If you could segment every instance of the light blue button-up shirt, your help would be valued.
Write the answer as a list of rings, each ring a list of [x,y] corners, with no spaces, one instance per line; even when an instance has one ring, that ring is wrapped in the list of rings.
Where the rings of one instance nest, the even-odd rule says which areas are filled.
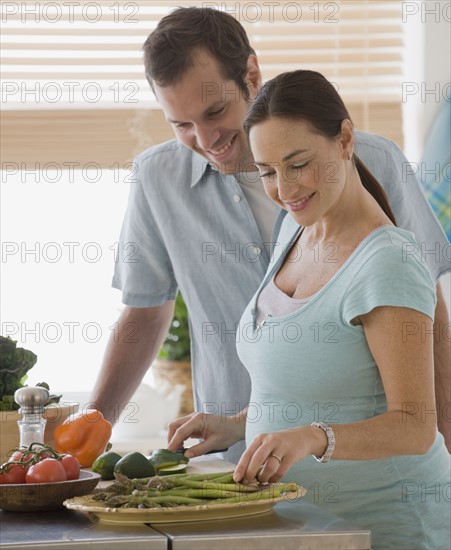
[[[118,261],[115,265],[113,286],[121,290],[124,304],[134,307],[153,307],[175,298],[179,287],[186,302],[190,320],[193,384],[196,409],[218,414],[235,414],[248,404],[250,393],[250,378],[236,353],[236,340],[243,336],[236,332],[242,313],[264,277],[270,260],[252,212],[239,184],[233,175],[226,176],[212,169],[205,159],[174,140],[148,149],[136,158],[135,180],[131,185],[129,200],[120,236]],[[413,174],[405,165],[407,161],[394,143],[377,136],[356,132],[357,141],[355,151],[387,190],[399,225],[414,232],[419,243],[424,243],[425,250],[435,252],[424,255],[434,279],[450,268],[445,256],[447,240]],[[239,443],[225,457],[236,462],[244,447]]]

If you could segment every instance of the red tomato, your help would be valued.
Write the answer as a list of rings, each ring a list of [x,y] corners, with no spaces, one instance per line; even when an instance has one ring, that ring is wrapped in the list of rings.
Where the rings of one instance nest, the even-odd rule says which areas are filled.
[[[46,458],[30,467],[26,474],[26,478],[25,479],[26,483],[45,483],[65,481],[67,480],[66,472],[60,461],[52,458]]]
[[[48,452],[42,452],[39,456],[38,460],[40,461],[46,458],[54,458],[52,454]]]
[[[20,461],[23,459],[24,453],[24,452],[20,450],[15,450],[17,451],[14,451],[10,457],[9,456],[8,462],[15,461]]]
[[[26,469],[19,465],[15,465],[5,468],[0,474],[0,484],[20,484],[25,483],[26,473]]]
[[[71,480],[78,479],[80,474],[80,464],[77,458],[69,454],[66,454],[62,456],[61,462],[66,472],[67,480]]]
[[[26,453],[25,451],[17,450],[10,457],[8,461],[8,462],[15,461],[21,461],[25,462],[31,459],[34,455],[30,453]],[[26,466],[26,470],[27,469],[31,466]]]

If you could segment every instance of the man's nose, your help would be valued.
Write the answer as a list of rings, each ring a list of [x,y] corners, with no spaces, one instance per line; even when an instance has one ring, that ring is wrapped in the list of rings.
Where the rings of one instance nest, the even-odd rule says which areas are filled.
[[[218,130],[207,125],[198,125],[195,130],[196,132],[196,139],[198,144],[202,149],[207,150],[212,149],[217,141],[219,137],[219,132]]]

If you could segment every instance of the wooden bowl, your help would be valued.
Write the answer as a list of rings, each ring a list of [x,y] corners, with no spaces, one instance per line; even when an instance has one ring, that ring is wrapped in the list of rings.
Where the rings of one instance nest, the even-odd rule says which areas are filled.
[[[8,484],[0,485],[0,509],[6,511],[25,512],[55,510],[63,507],[63,502],[67,499],[88,494],[93,491],[100,479],[100,474],[84,470],[81,470],[79,479],[67,481],[50,483],[18,484]]]
[[[19,446],[19,430],[17,422],[21,417],[17,411],[0,411],[0,464],[7,461],[11,450]],[[45,433],[44,443],[54,448],[54,444],[53,433],[55,428],[66,420],[68,416],[77,412],[79,404],[75,402],[65,402],[67,403],[55,404],[46,407],[44,415],[47,421]]]

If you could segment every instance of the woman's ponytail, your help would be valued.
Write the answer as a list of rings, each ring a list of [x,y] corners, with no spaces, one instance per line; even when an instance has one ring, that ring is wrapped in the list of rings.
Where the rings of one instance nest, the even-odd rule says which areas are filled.
[[[389,203],[387,195],[384,189],[371,173],[363,162],[354,154],[353,156],[354,162],[363,185],[368,192],[372,195],[395,226],[397,225],[395,217]]]

